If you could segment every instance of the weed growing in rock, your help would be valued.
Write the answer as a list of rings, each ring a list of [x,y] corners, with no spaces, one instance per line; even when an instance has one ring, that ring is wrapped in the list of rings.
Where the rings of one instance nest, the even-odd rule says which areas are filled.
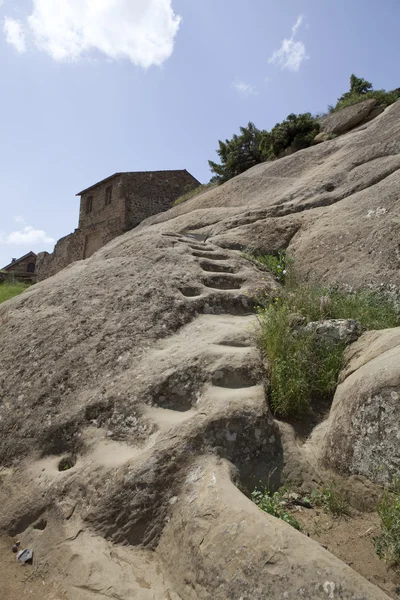
[[[261,325],[260,338],[260,344],[268,359],[270,375],[270,404],[275,413],[285,417],[298,416],[306,412],[313,396],[320,395],[325,396],[332,393],[336,385],[338,376],[343,363],[343,356],[344,344],[331,342],[322,343],[316,339],[315,334],[301,329],[294,329],[292,325],[293,317],[289,305],[283,300],[277,299],[270,306],[259,311]]]
[[[26,285],[28,284],[15,282],[9,283],[5,282],[0,285],[0,303],[4,302],[20,294],[30,286]]]
[[[343,492],[338,487],[333,484],[322,487],[318,490],[311,493],[311,502],[318,506],[322,506],[335,516],[350,516],[350,506]]]
[[[339,289],[310,284],[298,283],[292,262],[274,257],[276,263],[264,257],[263,264],[274,270],[279,263],[279,269],[285,264],[285,286],[272,301],[270,297],[260,299],[258,311],[260,324],[259,343],[268,360],[270,380],[270,404],[276,414],[285,417],[296,417],[307,412],[312,400],[331,400],[336,388],[339,373],[343,365],[345,342],[316,336],[315,332],[306,330],[304,326],[308,323],[328,319],[350,319],[358,321],[365,330],[390,328],[400,325],[400,318],[395,306],[391,300],[381,294],[369,291],[362,291],[347,293]]]
[[[282,284],[285,284],[288,275],[290,271],[291,263],[291,259],[286,254],[284,250],[275,255],[271,254],[263,254],[255,253],[251,251],[248,251],[243,253],[245,257],[256,263],[262,264],[270,271],[271,271],[277,281]]]
[[[396,479],[393,483],[391,490],[385,491],[381,500],[378,504],[376,509],[381,521],[381,534],[373,538],[375,549],[378,556],[392,566],[396,567],[400,567],[400,480]]]
[[[209,183],[207,184],[201,185],[193,189],[188,190],[186,193],[179,197],[173,202],[173,206],[176,206],[202,193],[213,187],[215,187],[215,184]]]
[[[255,489],[251,495],[251,499],[260,509],[269,514],[284,521],[296,529],[300,531],[301,527],[300,523],[285,509],[286,503],[284,498],[285,492],[284,488],[279,489],[276,493],[272,493],[266,489]]]

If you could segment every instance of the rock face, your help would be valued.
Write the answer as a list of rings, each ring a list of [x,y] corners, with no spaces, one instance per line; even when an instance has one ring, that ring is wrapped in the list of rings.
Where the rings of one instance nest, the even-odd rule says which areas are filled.
[[[324,117],[319,120],[321,132],[329,134],[344,134],[363,122],[369,117],[371,113],[376,107],[377,101],[373,99],[369,99],[354,105],[342,109]],[[380,113],[377,110],[374,116]]]
[[[377,118],[358,130],[274,162],[258,165],[227,183],[145,222],[139,227],[159,231],[192,231],[208,236],[211,241],[226,248],[251,248],[261,253],[276,252],[285,248],[293,257],[302,277],[314,281],[345,284],[353,288],[371,285],[378,288],[400,289],[400,249],[398,243],[400,235],[400,201],[398,191],[400,184],[400,100]]]
[[[364,475],[370,480],[383,484],[390,484],[400,470],[400,435],[399,431],[400,409],[400,328],[378,332],[367,332],[349,350],[347,363],[342,374],[342,381],[337,390],[329,418],[314,435],[323,439],[321,446],[321,458],[328,466],[341,472]]]
[[[324,342],[342,342],[349,344],[356,341],[362,335],[362,327],[358,321],[350,319],[327,319],[327,320],[312,322],[308,323],[304,328],[304,332],[313,332],[317,338]]]
[[[400,285],[399,262],[400,106],[398,102],[362,129],[269,164],[260,165],[227,183],[141,224],[139,228],[113,240],[86,261],[78,262],[0,307],[0,532],[19,537],[70,600],[91,600],[94,596],[137,600],[260,600],[266,598],[332,598],[382,600],[387,596],[317,544],[284,523],[262,513],[238,490],[268,480],[278,487],[290,472],[316,474],[313,454],[298,446],[292,430],[273,419],[266,397],[267,377],[256,341],[255,298],[278,293],[279,283],[236,250],[251,248],[265,252],[287,248],[305,277],[325,282],[395,288]],[[364,474],[377,481],[387,481],[398,468],[397,420],[399,331],[365,334],[354,344],[328,420],[320,428],[320,459],[336,470]],[[377,456],[387,456],[387,465],[382,471]]]

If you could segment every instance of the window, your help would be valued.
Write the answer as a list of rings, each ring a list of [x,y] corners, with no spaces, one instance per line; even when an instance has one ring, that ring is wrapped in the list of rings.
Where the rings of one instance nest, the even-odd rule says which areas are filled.
[[[108,186],[105,191],[105,205],[110,205],[112,200],[112,186]]]
[[[33,263],[29,263],[27,266],[27,272],[30,273],[34,273],[35,271],[35,264]]]
[[[88,214],[92,212],[93,208],[93,196],[89,196],[86,201],[86,214]]]

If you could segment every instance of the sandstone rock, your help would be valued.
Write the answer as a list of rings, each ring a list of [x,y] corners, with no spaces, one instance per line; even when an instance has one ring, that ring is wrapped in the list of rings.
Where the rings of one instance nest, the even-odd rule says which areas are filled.
[[[388,484],[399,474],[400,456],[399,431],[400,407],[400,328],[366,333],[349,349],[348,358],[342,377],[342,382],[337,389],[329,418],[323,423],[315,434],[321,441],[321,459],[326,465],[341,472],[363,475],[374,482]]]
[[[324,132],[321,132],[317,134],[314,139],[314,143],[316,144],[328,141],[331,139],[332,139],[331,136],[332,134]]]
[[[271,479],[277,487],[289,474],[316,473],[314,454],[298,443],[288,424],[277,423],[269,411],[265,392],[267,377],[255,338],[254,300],[261,294],[274,295],[280,284],[237,251],[246,248],[269,253],[286,247],[307,279],[356,287],[390,285],[394,294],[400,283],[398,236],[400,165],[400,102],[362,129],[271,163],[260,165],[227,183],[145,222],[140,227],[112,241],[86,261],[76,263],[0,307],[0,533],[16,535],[40,557],[50,555],[52,576],[71,600],[90,600],[102,590],[123,600],[203,599],[286,597],[329,597],[383,599],[385,595],[306,537],[261,512],[234,487]],[[398,418],[398,333],[384,332],[355,341],[323,435],[317,446],[326,465],[343,472],[362,473],[377,481],[388,481],[400,464],[394,424]],[[70,469],[62,469],[68,456]]]
[[[343,342],[347,344],[354,342],[362,335],[362,329],[361,325],[358,321],[350,319],[327,319],[322,321],[310,322],[303,328],[305,332],[311,332],[315,333],[316,338],[321,340],[323,342]]]
[[[342,109],[319,119],[321,132],[326,133],[338,134],[338,135],[346,133],[367,119],[377,103],[375,99],[370,99]]]
[[[295,260],[300,276],[312,281],[344,284],[353,288],[367,286],[400,290],[400,251],[398,247],[400,202],[398,191],[400,184],[400,101],[387,108],[379,118],[368,123],[363,128],[332,140],[327,144],[320,144],[279,160],[258,165],[227,183],[188,201],[163,214],[145,221],[139,228],[163,231],[191,231],[208,235],[211,241],[223,247],[237,249],[251,248],[262,253],[276,252],[285,248]]]

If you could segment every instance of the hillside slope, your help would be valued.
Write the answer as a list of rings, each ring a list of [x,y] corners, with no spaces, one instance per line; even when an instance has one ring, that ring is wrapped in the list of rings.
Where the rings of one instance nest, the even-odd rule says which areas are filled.
[[[268,480],[278,485],[288,479],[317,480],[321,472],[309,447],[301,446],[290,427],[275,420],[266,402],[268,381],[265,365],[256,344],[254,303],[259,294],[275,295],[280,284],[234,249],[250,247],[264,252],[287,248],[307,278],[356,285],[399,286],[400,101],[368,125],[342,137],[270,164],[260,165],[228,183],[146,222],[136,229],[116,239],[87,260],[75,264],[0,306],[0,535],[16,536],[35,551],[34,575],[49,583],[44,600],[64,594],[71,600],[91,600],[95,597],[148,600],[263,600],[267,598],[333,598],[382,600],[388,596],[318,544],[279,520],[263,513],[238,490]],[[391,390],[397,383],[392,371],[388,384],[385,371],[378,382]],[[398,450],[391,445],[391,465],[396,463]],[[381,342],[376,354],[387,352],[387,342]],[[389,343],[398,348],[398,335],[392,335]],[[369,351],[360,341],[360,354]],[[331,439],[337,430],[329,423]]]
[[[287,248],[304,276],[312,280],[346,283],[358,287],[369,284],[400,287],[400,197],[400,100],[373,121],[345,135],[273,162],[259,165],[223,185],[189,201],[161,215],[148,219],[139,228],[178,232],[193,231],[207,235],[211,241],[228,248],[243,248],[250,247],[265,253]]]

